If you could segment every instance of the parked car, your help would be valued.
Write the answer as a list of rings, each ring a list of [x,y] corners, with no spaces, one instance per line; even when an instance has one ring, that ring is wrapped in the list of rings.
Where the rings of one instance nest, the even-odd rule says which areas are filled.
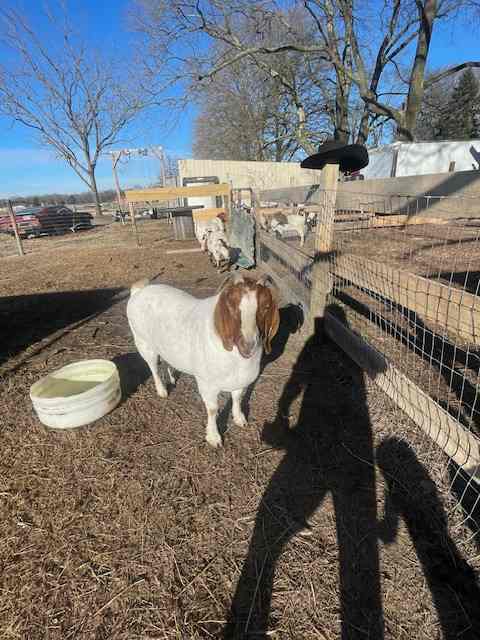
[[[60,205],[36,207],[25,209],[15,212],[15,217],[20,235],[24,237],[46,235],[56,235],[93,227],[93,216],[86,212],[75,212],[66,206]],[[0,232],[13,234],[11,221],[9,215],[3,215],[0,219]]]

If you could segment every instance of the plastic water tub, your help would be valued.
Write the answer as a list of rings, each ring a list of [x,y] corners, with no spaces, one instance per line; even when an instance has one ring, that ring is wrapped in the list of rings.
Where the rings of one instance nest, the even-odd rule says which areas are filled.
[[[30,390],[30,396],[35,412],[42,423],[48,427],[59,429],[69,429],[92,423],[107,414],[119,404],[121,397],[121,391],[119,374],[115,364],[107,360],[84,360],[67,365],[34,383]]]

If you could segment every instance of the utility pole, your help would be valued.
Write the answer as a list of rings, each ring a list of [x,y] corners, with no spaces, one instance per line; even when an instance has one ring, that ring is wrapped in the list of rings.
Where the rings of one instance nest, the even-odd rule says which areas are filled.
[[[161,177],[162,187],[166,187],[166,168],[165,155],[164,151],[162,147],[152,147],[151,150],[154,156],[159,160],[161,168]]]
[[[124,156],[128,158],[135,156],[147,156],[150,154],[154,155],[159,160],[161,167],[161,172],[162,186],[165,186],[166,178],[166,170],[165,155],[162,146],[151,146],[153,147],[141,148],[127,148],[108,152],[112,159],[112,167],[117,193],[117,197],[120,207],[122,202],[121,195],[121,191],[118,176],[116,169],[119,161]]]
[[[120,213],[123,213],[122,204],[121,190],[117,170],[117,165],[119,161],[123,154],[123,150],[118,151],[113,151],[109,153],[112,159],[112,169],[115,182],[117,198],[118,206],[119,204]]]

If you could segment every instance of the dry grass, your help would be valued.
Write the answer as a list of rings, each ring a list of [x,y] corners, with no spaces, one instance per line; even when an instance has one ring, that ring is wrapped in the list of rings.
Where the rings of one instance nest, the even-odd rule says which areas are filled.
[[[454,542],[465,539],[457,518],[453,515],[448,528],[444,514],[451,504],[441,458],[402,414],[332,345],[304,348],[304,337],[292,334],[279,358],[267,364],[249,401],[249,427],[241,430],[226,421],[225,448],[214,452],[204,442],[204,411],[192,380],[183,375],[166,402],[156,397],[152,381],[136,354],[126,325],[124,288],[140,277],[154,276],[207,296],[221,281],[202,254],[165,255],[165,247],[173,248],[166,225],[157,224],[141,235],[146,246],[138,250],[120,227],[105,228],[94,242],[85,233],[64,246],[55,244],[25,257],[2,260],[0,312],[3,333],[10,341],[2,347],[0,498],[0,559],[2,571],[0,598],[0,638],[13,639],[260,638],[304,639],[381,638],[379,618],[383,609],[385,639],[479,638],[478,583],[461,554],[476,555],[474,543],[460,549]],[[27,389],[40,375],[77,358],[113,357],[119,366],[124,386],[124,401],[114,412],[92,426],[65,433],[43,429],[32,412]],[[288,410],[290,431],[284,432],[277,408],[285,387],[293,397]],[[237,625],[229,613],[233,598]]]

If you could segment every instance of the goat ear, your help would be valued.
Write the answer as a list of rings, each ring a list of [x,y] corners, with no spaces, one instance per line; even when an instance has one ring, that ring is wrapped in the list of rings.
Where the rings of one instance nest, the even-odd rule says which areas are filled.
[[[271,344],[273,339],[277,333],[279,328],[280,322],[280,318],[279,309],[277,304],[272,298],[272,305],[266,314],[265,319],[265,326],[263,336],[264,350],[268,355],[271,351]]]
[[[214,323],[215,329],[219,337],[221,338],[224,349],[228,351],[232,351],[235,337],[235,320],[230,311],[227,304],[226,293],[224,290],[220,296],[216,304],[214,312]]]
[[[257,286],[262,286],[268,288],[271,293],[274,302],[278,303],[279,296],[279,292],[277,287],[274,281],[270,275],[265,275],[261,277],[256,282]]]
[[[262,304],[265,304],[266,308],[257,317],[259,320],[258,324],[262,337],[264,349],[268,355],[271,351],[271,344],[273,339],[278,331],[280,323],[280,317],[279,308],[273,292],[270,288],[265,287],[265,285],[262,285],[266,290],[262,296],[263,300]]]
[[[231,286],[245,282],[243,276],[240,272],[236,272],[233,274],[229,274],[227,278],[223,281],[218,290],[218,294],[225,290],[229,286]]]

